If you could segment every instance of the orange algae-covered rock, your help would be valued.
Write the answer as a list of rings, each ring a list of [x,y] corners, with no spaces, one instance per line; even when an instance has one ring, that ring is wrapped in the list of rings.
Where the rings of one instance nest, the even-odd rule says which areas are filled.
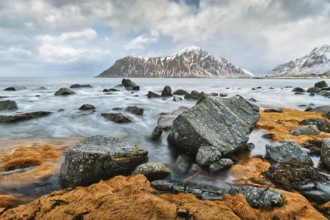
[[[286,204],[280,208],[275,208],[271,210],[262,210],[251,208],[248,204],[243,196],[239,194],[235,196],[226,195],[224,201],[214,201],[200,200],[191,194],[168,194],[156,195],[154,189],[150,187],[150,183],[145,176],[141,174],[129,177],[117,176],[109,180],[100,182],[86,187],[78,187],[74,189],[64,189],[42,197],[29,204],[10,209],[4,210],[0,215],[0,219],[78,219],[182,219],[277,219],[325,219],[304,197],[298,194],[281,191],[285,196]]]
[[[318,135],[306,135],[294,136],[290,134],[291,130],[300,126],[300,122],[306,119],[317,118],[328,120],[327,118],[320,113],[314,112],[307,112],[296,110],[289,109],[285,108],[282,108],[283,112],[281,113],[268,112],[260,111],[260,118],[257,124],[257,128],[266,129],[270,133],[276,135],[271,139],[277,141],[286,141],[290,140],[294,141],[299,144],[303,144],[309,141],[314,140],[318,140],[330,137],[330,134],[322,132]]]

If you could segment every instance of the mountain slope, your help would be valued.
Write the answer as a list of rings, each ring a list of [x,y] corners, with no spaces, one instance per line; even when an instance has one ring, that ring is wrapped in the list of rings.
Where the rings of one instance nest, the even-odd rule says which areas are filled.
[[[114,65],[96,77],[163,77],[176,78],[179,77],[196,78],[228,77],[252,77],[250,72],[247,71],[235,66],[224,59],[215,57],[209,54],[204,50],[194,46],[184,49],[175,55],[162,57],[154,57],[150,58],[130,56],[117,60]]]
[[[291,61],[280,65],[274,68],[269,74],[271,76],[287,76],[302,75],[317,74],[321,74],[326,73],[330,71],[330,45],[324,45],[322,46],[314,49],[307,55],[297,59],[295,61]]]

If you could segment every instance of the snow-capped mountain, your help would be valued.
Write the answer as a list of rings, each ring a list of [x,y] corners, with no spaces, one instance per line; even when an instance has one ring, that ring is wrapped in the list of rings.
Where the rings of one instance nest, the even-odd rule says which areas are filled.
[[[128,56],[116,61],[114,65],[96,77],[158,77],[178,78],[182,77],[193,78],[230,77],[252,77],[253,75],[248,71],[229,63],[226,59],[214,57],[204,50],[203,49],[194,46],[186,48],[175,54],[170,56],[146,58],[144,57]]]
[[[268,75],[271,76],[285,76],[304,75],[317,74],[329,73],[330,71],[330,45],[324,45],[322,46],[314,49],[307,55],[290,62],[282,64],[274,68]]]

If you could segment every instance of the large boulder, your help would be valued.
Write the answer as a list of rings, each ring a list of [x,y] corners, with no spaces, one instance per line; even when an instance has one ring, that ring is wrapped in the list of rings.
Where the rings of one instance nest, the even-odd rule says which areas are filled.
[[[100,136],[92,136],[70,147],[64,152],[65,158],[60,170],[60,182],[62,187],[86,186],[99,181],[102,179],[107,179],[117,175],[128,175],[139,165],[146,162],[148,152],[141,148],[121,141],[117,139]]]
[[[123,79],[122,81],[122,85],[128,90],[139,90],[140,88],[140,87],[129,79]]]
[[[266,158],[273,160],[271,161],[280,162],[298,164],[302,164],[313,165],[313,162],[309,156],[306,151],[302,150],[303,149],[294,142],[288,141],[283,141],[278,143],[270,144],[266,145]]]
[[[326,139],[322,141],[321,154],[321,162],[322,160],[323,164],[325,164],[328,169],[330,169],[330,138]]]
[[[256,124],[260,116],[259,113],[259,107],[250,103],[243,98],[239,96],[232,97],[224,99],[202,95],[195,106],[188,111],[181,114],[174,120],[173,125],[168,137],[169,143],[188,154],[196,155],[201,146],[213,146],[219,149],[222,155],[230,154],[240,149],[247,143],[249,136]]]
[[[324,81],[320,81],[316,83],[315,83],[314,87],[321,88],[323,88],[328,87],[327,83],[323,80]]]
[[[316,125],[319,130],[323,132],[327,132],[330,133],[330,122],[328,120],[316,118],[312,118],[314,119],[306,119],[302,121],[301,122],[302,125]]]
[[[0,115],[0,123],[10,123],[24,121],[29,120],[46,116],[47,116],[52,113],[51,112],[41,111],[37,112],[34,112],[22,113],[14,115]]]
[[[59,89],[59,90],[55,92],[55,96],[66,96],[70,95],[75,94],[75,92],[67,88],[63,88]]]
[[[7,100],[3,101],[0,101],[0,111],[15,110],[19,109],[18,108],[16,102],[11,100]]]

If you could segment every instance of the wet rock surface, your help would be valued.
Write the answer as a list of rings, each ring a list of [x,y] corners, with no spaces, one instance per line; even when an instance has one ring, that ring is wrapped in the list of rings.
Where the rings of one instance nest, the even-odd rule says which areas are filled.
[[[90,104],[83,104],[79,109],[79,110],[86,111],[95,110],[95,106]]]
[[[330,105],[322,105],[324,106],[320,106],[313,108],[311,107],[306,109],[305,111],[312,112],[318,112],[324,115],[328,118],[330,119]]]
[[[322,141],[321,154],[321,161],[325,164],[328,169],[330,169],[330,139],[328,139],[330,138],[326,139]]]
[[[108,120],[109,120],[116,123],[129,123],[133,121],[133,119],[131,117],[124,115],[120,113],[102,113],[101,116]]]
[[[268,109],[264,109],[264,112],[267,113],[281,113],[284,111],[282,109],[278,108],[272,108]]]
[[[161,96],[160,95],[155,93],[151,91],[149,91],[147,95],[148,98],[160,98]]]
[[[266,145],[266,158],[268,158],[273,161],[277,162],[281,162],[297,164],[304,164],[313,165],[313,162],[309,156],[306,151],[302,150],[302,148],[294,142],[288,141],[277,142],[279,143],[270,144]]]
[[[174,164],[175,166],[176,171],[177,171],[182,174],[183,174],[187,173],[189,169],[192,165],[193,162],[191,158],[186,155],[182,154],[178,156]]]
[[[125,108],[125,110],[133,114],[141,116],[142,114],[143,116],[144,109],[142,108],[140,108],[136,106],[129,106]]]
[[[203,146],[199,148],[199,149],[196,156],[196,161],[198,165],[205,167],[215,162],[220,160],[222,155],[219,149],[213,146]]]
[[[165,86],[161,94],[162,97],[169,97],[174,96],[172,94],[172,90],[170,86]]]
[[[321,132],[320,131],[316,125],[304,125],[306,126],[302,126],[292,129],[290,133],[295,136],[306,135],[317,135]]]
[[[224,169],[231,167],[234,163],[231,159],[227,158],[223,158],[215,162],[208,165],[208,168],[209,172],[214,173],[216,173]]]
[[[64,162],[61,167],[60,176],[61,187],[74,187],[80,185],[85,186],[97,182],[102,179],[107,179],[117,175],[126,175],[133,171],[137,166],[145,162],[146,162],[148,152],[141,148],[121,141],[117,139],[109,138],[102,136],[92,136],[79,143],[72,146],[64,152],[65,158]]]
[[[320,81],[316,83],[315,83],[314,87],[321,88],[323,88],[328,87],[327,83],[323,80],[324,81]]]
[[[240,149],[249,140],[249,135],[259,119],[259,108],[240,97],[234,97],[223,99],[203,95],[192,109],[179,115],[174,121],[170,132],[168,138],[170,144],[188,154],[197,154],[198,150],[201,146],[213,146],[219,149],[222,154],[225,155],[232,153]]]
[[[140,87],[129,79],[123,79],[121,84],[126,88],[124,89],[130,90],[134,90],[136,91],[140,90]]]
[[[142,174],[146,176],[150,181],[161,179],[168,177],[170,174],[170,170],[167,164],[151,162],[150,162],[139,165],[137,168],[136,166],[135,170],[131,173],[134,175],[138,174]]]
[[[149,137],[150,140],[154,141],[159,140],[163,132],[163,129],[157,126],[156,126]]]
[[[40,111],[39,112],[35,112],[21,113],[13,115],[0,115],[0,123],[8,123],[19,122],[34,119],[50,115],[51,113],[52,112]]]
[[[318,129],[319,130],[323,132],[325,132],[330,133],[330,122],[328,120],[315,118],[316,119],[306,119],[302,121],[301,122],[302,125],[316,125]]]
[[[69,87],[71,88],[91,88],[93,87],[89,84],[74,84]]]
[[[319,89],[321,88],[316,87],[311,87],[307,89],[307,92],[310,93],[315,93],[321,90]]]
[[[11,86],[13,87],[8,87],[3,90],[5,91],[17,91],[26,89],[26,87],[20,86]]]
[[[199,92],[194,90],[195,91],[191,91],[191,93],[188,93],[184,95],[184,99],[191,100],[198,100],[201,96],[203,94]]]
[[[55,92],[55,96],[66,96],[75,94],[75,92],[67,88],[63,88],[59,89],[59,90]]]
[[[0,101],[0,111],[4,111],[17,110],[18,108],[17,103],[14,101],[10,100],[6,100],[4,101]]]

